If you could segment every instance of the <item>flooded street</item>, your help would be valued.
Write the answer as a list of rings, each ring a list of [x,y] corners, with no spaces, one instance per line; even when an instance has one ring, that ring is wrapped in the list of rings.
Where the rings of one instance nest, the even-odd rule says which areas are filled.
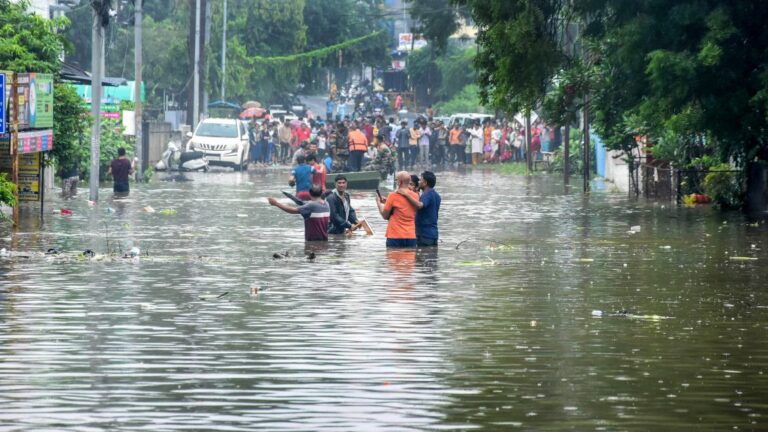
[[[190,182],[166,182],[160,172],[150,185],[134,186],[129,201],[112,201],[111,189],[101,189],[102,202],[90,208],[85,189],[73,202],[51,197],[48,208],[72,208],[73,216],[47,214],[44,226],[25,220],[17,233],[0,231],[0,246],[16,252],[0,261],[0,431],[64,430],[231,431],[274,430],[632,430],[765,430],[768,426],[768,270],[768,224],[753,225],[739,213],[720,213],[706,206],[692,209],[628,200],[622,193],[596,192],[584,198],[577,180],[568,192],[557,177],[505,177],[488,170],[463,173],[436,173],[443,202],[440,217],[441,246],[437,249],[385,250],[385,221],[378,217],[372,191],[353,191],[352,204],[371,223],[376,235],[333,239],[307,260],[301,218],[268,206],[266,198],[288,190],[285,171],[219,172],[188,175]],[[127,252],[134,245],[141,249],[142,259],[78,259],[83,250]],[[58,257],[42,256],[49,247],[62,251]],[[286,251],[290,257],[274,260],[273,253]]]

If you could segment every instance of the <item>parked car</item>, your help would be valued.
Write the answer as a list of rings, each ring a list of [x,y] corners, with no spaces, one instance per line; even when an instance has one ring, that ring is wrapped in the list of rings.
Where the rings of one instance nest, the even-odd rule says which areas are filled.
[[[241,170],[246,167],[249,160],[250,149],[247,125],[243,120],[234,119],[208,118],[200,122],[194,134],[189,133],[190,139],[187,145],[187,150],[204,153],[210,165],[231,166],[237,171]]]

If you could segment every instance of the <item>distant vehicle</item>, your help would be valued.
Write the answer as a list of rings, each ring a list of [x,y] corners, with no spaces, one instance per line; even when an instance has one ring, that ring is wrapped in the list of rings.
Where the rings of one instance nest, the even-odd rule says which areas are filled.
[[[288,95],[288,106],[290,111],[301,117],[306,116],[307,108],[306,104],[301,101],[300,98],[294,95]]]
[[[459,125],[464,127],[472,125],[475,121],[479,121],[481,123],[487,119],[492,121],[493,116],[489,114],[471,113],[461,113],[450,116],[448,125],[452,125],[459,122]]]
[[[438,117],[434,117],[433,119],[435,122],[440,121],[444,124],[447,125],[451,124],[450,121],[450,117],[444,116],[440,116]]]
[[[249,152],[250,148],[248,130],[244,121],[237,119],[208,118],[200,122],[194,133],[187,133],[192,136],[187,144],[187,150],[200,152],[204,154],[210,165],[231,166],[237,171],[241,170],[246,167],[249,160]]]

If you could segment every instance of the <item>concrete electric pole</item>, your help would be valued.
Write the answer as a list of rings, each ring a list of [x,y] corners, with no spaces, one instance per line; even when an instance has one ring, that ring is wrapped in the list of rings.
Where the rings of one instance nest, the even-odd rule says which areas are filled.
[[[142,83],[142,65],[143,61],[142,56],[143,47],[142,40],[143,0],[135,0],[135,17],[134,21],[135,41],[135,74],[134,78],[135,82],[134,90],[135,98],[135,141],[136,149],[135,154],[138,161],[136,175],[138,180],[143,180],[143,163],[145,155],[143,153],[143,118]]]

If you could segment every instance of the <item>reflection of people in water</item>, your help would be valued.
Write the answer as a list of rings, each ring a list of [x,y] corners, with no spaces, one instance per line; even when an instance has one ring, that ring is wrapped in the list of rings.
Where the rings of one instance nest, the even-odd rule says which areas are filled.
[[[438,257],[438,248],[434,247],[419,247],[416,251],[415,259],[416,263],[420,269],[427,273],[433,273],[437,271]]]
[[[400,289],[405,289],[409,290],[414,288],[413,272],[416,265],[417,255],[416,249],[408,248],[388,248],[386,250],[389,273],[393,275],[396,287]]]

